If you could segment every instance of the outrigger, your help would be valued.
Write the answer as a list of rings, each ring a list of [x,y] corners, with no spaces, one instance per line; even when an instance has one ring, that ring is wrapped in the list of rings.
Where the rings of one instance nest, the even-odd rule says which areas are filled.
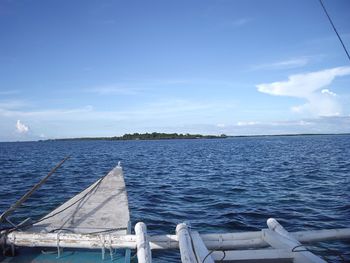
[[[15,254],[16,247],[47,248],[54,248],[57,252],[55,259],[61,257],[63,248],[77,250],[101,250],[101,260],[108,260],[105,254],[109,252],[111,261],[116,261],[114,249],[122,249],[124,253],[118,262],[130,262],[131,250],[136,250],[137,260],[141,263],[152,263],[152,251],[162,249],[179,249],[182,263],[246,262],[312,262],[316,263],[327,262],[322,258],[312,253],[305,245],[314,242],[345,239],[350,239],[350,228],[289,232],[275,219],[271,218],[267,220],[267,228],[260,231],[213,234],[202,234],[192,229],[185,223],[178,224],[174,234],[148,236],[146,224],[139,222],[134,226],[135,234],[131,234],[131,229],[127,195],[122,168],[119,162],[116,167],[89,187],[63,204],[41,219],[33,223],[27,220],[20,224],[1,231],[1,237],[0,242],[3,248],[4,254],[12,253],[14,257],[6,257],[0,258],[0,262],[18,262],[9,260],[9,258],[16,258]],[[8,210],[4,212],[0,218],[9,222],[7,216],[23,202],[22,198]],[[22,261],[26,262],[48,262],[47,259],[40,261],[40,256],[32,261]],[[82,260],[76,262],[87,262]]]

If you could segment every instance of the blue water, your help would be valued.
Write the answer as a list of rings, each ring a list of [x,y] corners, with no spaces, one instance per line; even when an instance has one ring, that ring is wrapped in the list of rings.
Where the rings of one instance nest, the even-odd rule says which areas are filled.
[[[127,188],[133,226],[138,220],[146,223],[150,234],[174,233],[176,224],[186,221],[195,229],[201,232],[218,232],[259,230],[266,227],[266,220],[270,217],[275,217],[289,231],[313,229],[350,227],[350,135],[325,135],[324,136],[266,137],[257,137],[203,140],[127,141],[73,141],[0,143],[0,211],[4,210],[50,170],[53,166],[67,155],[72,156],[54,176],[19,210],[13,215],[13,220],[18,222],[30,215],[34,220],[44,215],[72,196],[85,188],[116,165],[118,161],[122,161]],[[154,252],[155,262],[176,262],[179,258],[176,252]],[[350,251],[350,242],[330,242],[328,247],[343,253]]]

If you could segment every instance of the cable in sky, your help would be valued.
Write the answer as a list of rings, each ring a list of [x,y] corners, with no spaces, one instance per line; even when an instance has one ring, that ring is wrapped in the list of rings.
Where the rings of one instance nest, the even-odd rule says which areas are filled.
[[[343,42],[334,24],[325,7],[322,0],[319,0],[320,3],[324,11],[328,18],[328,19],[332,26],[334,31],[335,31],[336,34],[343,47],[343,48],[346,53],[349,60],[350,62],[350,56],[346,48],[346,47]]]

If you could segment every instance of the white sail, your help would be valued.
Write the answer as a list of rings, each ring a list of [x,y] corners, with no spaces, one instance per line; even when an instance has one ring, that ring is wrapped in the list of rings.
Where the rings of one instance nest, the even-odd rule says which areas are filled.
[[[79,234],[83,234],[105,232],[109,232],[121,234],[127,234],[128,223],[130,219],[129,215],[128,200],[121,166],[117,166],[105,176],[101,178],[89,187],[54,210],[47,215],[32,227],[26,230],[26,232],[70,232]]]

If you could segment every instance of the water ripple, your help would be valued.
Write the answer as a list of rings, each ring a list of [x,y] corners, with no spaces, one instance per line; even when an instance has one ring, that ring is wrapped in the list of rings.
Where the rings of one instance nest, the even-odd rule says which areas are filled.
[[[327,228],[350,227],[350,136],[315,136],[240,138],[220,140],[121,141],[115,142],[95,141],[0,143],[0,211],[4,210],[50,170],[55,164],[68,154],[72,158],[36,193],[13,216],[14,221],[24,220],[29,214],[35,219],[47,213],[72,196],[76,194],[113,168],[119,160],[123,162],[133,226],[138,220],[146,223],[151,234],[174,233],[177,224],[186,220],[194,229],[205,232],[247,231],[265,228],[268,217],[275,217],[290,231]],[[180,258],[176,252],[154,252],[155,262],[175,262]],[[331,246],[343,252],[350,250],[349,242],[334,242]]]

